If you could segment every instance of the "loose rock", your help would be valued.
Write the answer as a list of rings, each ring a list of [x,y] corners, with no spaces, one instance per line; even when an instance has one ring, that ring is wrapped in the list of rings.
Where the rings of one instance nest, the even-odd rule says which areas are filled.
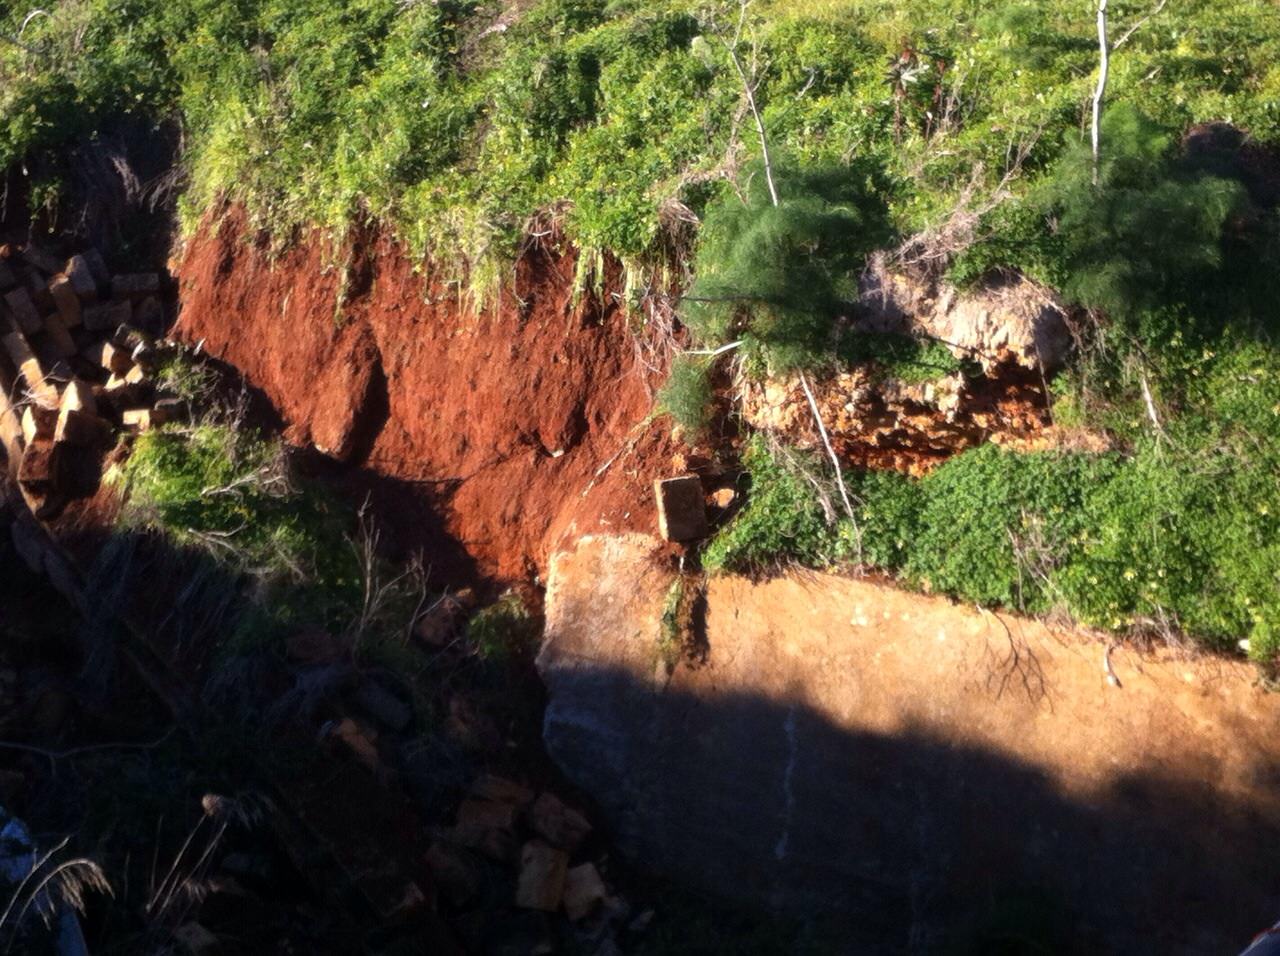
[[[534,831],[554,846],[573,852],[582,843],[592,830],[591,824],[581,813],[568,807],[554,795],[550,793],[543,793],[535,802],[530,812],[530,823]]]
[[[531,841],[523,847],[521,854],[521,867],[517,885],[516,905],[521,908],[552,912],[558,910],[564,895],[569,855],[540,841]]]

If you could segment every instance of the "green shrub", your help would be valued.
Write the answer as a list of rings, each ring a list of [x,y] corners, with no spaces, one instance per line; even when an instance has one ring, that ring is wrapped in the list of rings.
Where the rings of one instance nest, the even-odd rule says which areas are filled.
[[[757,436],[748,441],[742,461],[751,481],[751,493],[747,504],[737,516],[713,538],[703,554],[703,565],[710,572],[750,570],[774,565],[789,560],[813,566],[822,566],[834,560],[841,550],[840,532],[834,523],[829,523],[811,487],[795,468],[775,458],[762,438]]]
[[[467,624],[467,637],[479,657],[484,661],[501,663],[510,661],[535,649],[541,633],[539,622],[517,593],[506,593],[496,602],[478,611]]]
[[[668,378],[658,396],[658,407],[696,437],[705,431],[709,424],[710,408],[714,393],[709,374],[709,358],[683,354],[677,356],[673,364]]]
[[[856,297],[858,272],[867,253],[886,240],[888,233],[878,199],[868,190],[866,174],[855,168],[835,166],[802,170],[783,168],[775,170],[781,201],[773,207],[763,172],[757,169],[748,179],[744,198],[727,197],[707,211],[695,266],[697,278],[683,305],[682,317],[701,342],[714,346],[741,339],[747,352],[777,371],[811,366],[830,358],[836,345],[835,320]]]

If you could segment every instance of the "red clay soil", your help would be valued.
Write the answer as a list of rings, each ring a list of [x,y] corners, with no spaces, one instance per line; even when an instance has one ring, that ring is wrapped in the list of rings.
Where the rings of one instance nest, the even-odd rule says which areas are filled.
[[[573,299],[573,255],[555,248],[535,249],[525,256],[495,307],[477,312],[462,306],[454,295],[418,273],[403,249],[383,235],[357,240],[344,293],[339,251],[324,241],[299,241],[283,254],[272,255],[265,242],[249,234],[241,211],[233,209],[189,240],[174,270],[180,283],[182,310],[174,335],[233,365],[270,399],[288,424],[287,439],[297,446],[313,445],[346,465],[335,469],[337,479],[359,498],[368,493],[381,523],[400,549],[422,549],[425,560],[446,577],[476,575],[514,582],[544,571],[554,544],[567,532],[651,530],[655,523],[650,482],[670,469],[672,448],[662,425],[649,425],[655,380],[638,355],[627,316],[612,297]]]

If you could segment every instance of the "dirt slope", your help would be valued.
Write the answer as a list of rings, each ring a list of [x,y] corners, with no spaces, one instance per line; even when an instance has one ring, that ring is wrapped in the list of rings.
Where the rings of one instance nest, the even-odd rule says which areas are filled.
[[[652,375],[638,357],[626,316],[612,298],[572,300],[573,259],[550,246],[527,254],[497,307],[478,313],[461,307],[449,290],[421,277],[396,245],[384,237],[357,238],[342,306],[342,252],[321,239],[304,237],[278,258],[246,232],[242,213],[234,210],[189,240],[175,270],[181,285],[182,310],[176,334],[239,368],[272,401],[290,426],[288,437],[351,463],[344,479],[355,494],[372,493],[382,518],[404,548],[424,546],[435,569],[516,579],[543,568],[551,545],[567,527],[624,529],[652,526],[650,474],[639,462],[665,454],[661,433],[644,425],[652,403]]]

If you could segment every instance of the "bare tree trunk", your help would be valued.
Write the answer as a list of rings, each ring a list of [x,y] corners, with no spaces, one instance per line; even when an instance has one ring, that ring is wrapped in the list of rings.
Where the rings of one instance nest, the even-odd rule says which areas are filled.
[[[1107,32],[1107,12],[1108,0],[1098,0],[1097,13],[1097,26],[1100,56],[1100,67],[1098,81],[1092,100],[1092,124],[1091,129],[1092,151],[1092,181],[1095,186],[1099,184],[1100,168],[1100,126],[1103,101],[1109,76],[1110,48]]]
[[[844,482],[843,471],[830,439],[805,373],[800,372],[800,380],[826,451],[833,465],[838,487],[844,508],[854,530],[858,565],[863,563],[861,536],[855,513]]]
[[[776,208],[779,204],[779,198],[773,174],[773,168],[766,130],[755,98],[753,85],[743,66],[735,48],[731,45],[728,50],[732,62],[741,80],[756,127],[761,145],[764,168],[772,203]]]

